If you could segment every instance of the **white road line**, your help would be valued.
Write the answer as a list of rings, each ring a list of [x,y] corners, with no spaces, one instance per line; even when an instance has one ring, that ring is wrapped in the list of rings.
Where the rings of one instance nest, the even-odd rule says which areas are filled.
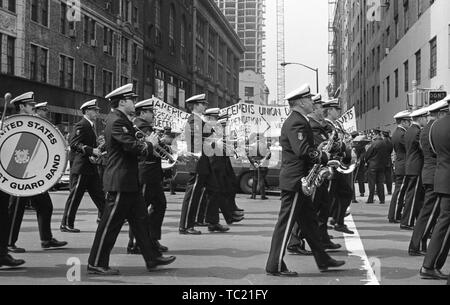
[[[366,285],[381,285],[374,271],[365,251],[361,238],[357,229],[352,215],[351,215],[346,218],[346,224],[350,230],[356,234],[352,235],[344,234],[345,241],[346,247],[349,253],[349,256],[355,256],[361,258],[362,264],[360,270],[365,270],[367,273],[367,279],[361,280],[361,282],[366,282]]]

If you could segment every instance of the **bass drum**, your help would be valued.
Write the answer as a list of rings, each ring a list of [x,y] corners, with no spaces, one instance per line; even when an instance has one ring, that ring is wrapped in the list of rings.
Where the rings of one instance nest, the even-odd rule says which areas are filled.
[[[51,189],[58,182],[65,172],[68,161],[68,146],[61,132],[53,125],[48,121],[37,116],[25,115],[15,115],[5,119],[3,130],[0,131],[0,190],[13,196],[20,197],[30,197],[44,193]]]

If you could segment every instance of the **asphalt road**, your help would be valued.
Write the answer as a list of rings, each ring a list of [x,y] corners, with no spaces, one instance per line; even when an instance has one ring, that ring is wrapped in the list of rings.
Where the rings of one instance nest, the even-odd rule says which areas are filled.
[[[238,195],[238,205],[246,210],[246,220],[240,224],[232,226],[231,231],[225,234],[209,234],[204,227],[202,236],[182,236],[178,234],[178,224],[183,193],[173,196],[167,195],[169,204],[164,226],[162,243],[170,248],[170,255],[178,256],[176,262],[168,267],[159,269],[150,273],[146,271],[142,257],[126,255],[127,237],[128,226],[124,227],[111,257],[111,267],[120,269],[121,276],[106,278],[86,275],[87,260],[96,229],[96,210],[90,199],[85,197],[78,214],[77,227],[82,230],[82,234],[68,234],[59,232],[59,224],[68,192],[51,193],[54,204],[53,231],[56,239],[69,241],[69,245],[66,249],[51,251],[43,251],[40,246],[35,212],[27,211],[17,245],[27,249],[27,254],[15,256],[28,261],[24,268],[12,270],[4,269],[0,270],[0,284],[64,285],[123,284],[174,285],[368,285],[443,285],[443,282],[424,281],[419,278],[418,274],[423,258],[410,258],[406,252],[412,232],[400,231],[398,225],[389,225],[386,218],[388,206],[363,204],[364,199],[358,198],[361,203],[352,205],[352,216],[347,218],[348,225],[355,228],[358,234],[354,236],[345,236],[331,230],[336,242],[343,244],[343,250],[332,254],[335,258],[347,261],[347,265],[338,272],[320,273],[315,265],[313,258],[288,255],[285,260],[290,269],[300,273],[300,277],[292,279],[276,278],[267,276],[264,270],[274,226],[279,212],[280,202],[278,198],[273,196],[270,201],[250,201],[246,195]],[[450,262],[443,271],[450,272]]]

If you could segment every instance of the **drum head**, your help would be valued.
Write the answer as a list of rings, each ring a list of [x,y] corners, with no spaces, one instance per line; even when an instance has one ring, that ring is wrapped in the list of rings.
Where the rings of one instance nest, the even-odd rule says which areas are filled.
[[[19,197],[29,197],[44,193],[49,190],[57,183],[64,173],[67,165],[67,145],[65,139],[56,127],[46,120],[36,116],[24,115],[16,115],[10,117],[5,120],[3,131],[0,131],[0,190],[11,195]]]

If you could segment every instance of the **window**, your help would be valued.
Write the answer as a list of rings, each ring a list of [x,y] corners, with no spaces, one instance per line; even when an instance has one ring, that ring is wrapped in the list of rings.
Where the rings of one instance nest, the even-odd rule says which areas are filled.
[[[387,101],[389,104],[390,100],[390,77],[388,76],[386,80],[386,91]]]
[[[420,85],[421,83],[421,50],[420,50],[415,54],[416,60],[416,79],[417,85]]]
[[[66,56],[64,55],[60,55],[60,64],[59,68],[60,78],[60,87],[71,89],[73,89],[73,85],[74,65],[74,59]]]
[[[155,7],[155,44],[159,46],[162,44],[161,25],[161,4],[160,0],[156,0],[154,3]]]
[[[122,62],[128,62],[128,55],[129,55],[128,51],[129,43],[129,39],[122,37],[122,51],[121,49],[122,59],[121,57]]]
[[[132,58],[133,64],[136,65],[138,64],[138,48],[137,44],[133,43],[133,47]]]
[[[15,38],[13,37],[7,36],[7,74],[9,74],[13,75],[15,70],[14,68],[15,64]]]
[[[83,65],[83,92],[91,94],[94,94],[95,88],[94,84],[95,76],[95,67],[89,64],[85,63]]]
[[[105,96],[112,91],[112,83],[113,73],[109,71],[105,70],[103,70],[103,96]]]
[[[36,81],[37,79],[37,74],[38,66],[37,68],[38,52],[38,47],[34,45],[31,45],[30,54],[30,79]]]
[[[60,15],[60,32],[65,35],[66,35],[67,27],[66,23],[67,5],[63,2],[61,2]]]
[[[4,7],[5,8],[9,11],[15,13],[16,11],[16,0],[7,0],[7,4],[5,6],[1,0],[0,3],[0,7]]]
[[[157,69],[155,71],[155,96],[160,99],[163,100],[165,99],[165,84],[164,80],[165,78],[165,73]]]
[[[407,60],[404,64],[404,90],[405,92],[409,92],[409,63]]]
[[[405,34],[409,29],[409,24],[410,26],[409,17],[409,0],[403,0],[404,14],[404,24]]]
[[[430,78],[432,78],[436,76],[437,74],[437,39],[436,37],[430,41]]]
[[[42,4],[41,11],[42,14],[41,19],[41,24],[45,26],[48,26],[48,14],[49,4],[49,0],[44,0],[42,1],[41,2],[41,6]]]
[[[38,23],[42,24],[44,26],[48,26],[48,22],[49,0],[41,0],[43,1],[32,0],[31,3],[31,20]],[[14,5],[15,7],[15,2]]]
[[[113,49],[112,45],[113,37],[113,31],[109,29],[105,26],[104,28],[103,35],[103,40],[104,50],[103,48],[104,53],[108,54],[112,56],[113,54]]]
[[[31,20],[37,22],[38,22],[38,0],[32,0],[31,3]]]
[[[89,44],[89,18],[90,17],[86,16],[84,18],[84,42],[85,44]]]
[[[394,75],[395,73],[395,98],[398,98],[399,94],[399,70],[397,70],[399,69],[395,70]]]
[[[169,19],[169,51],[171,55],[174,55],[175,51],[175,40],[174,36],[175,26],[175,10],[173,6],[173,5],[170,6]]]
[[[184,16],[181,25],[181,38],[180,42],[181,52],[181,58],[183,62],[186,62],[187,57],[186,50],[186,26]]]
[[[44,83],[48,82],[47,81],[48,59],[48,50],[46,49],[41,48],[40,53],[41,53],[40,56],[39,61],[40,59],[40,81]]]

